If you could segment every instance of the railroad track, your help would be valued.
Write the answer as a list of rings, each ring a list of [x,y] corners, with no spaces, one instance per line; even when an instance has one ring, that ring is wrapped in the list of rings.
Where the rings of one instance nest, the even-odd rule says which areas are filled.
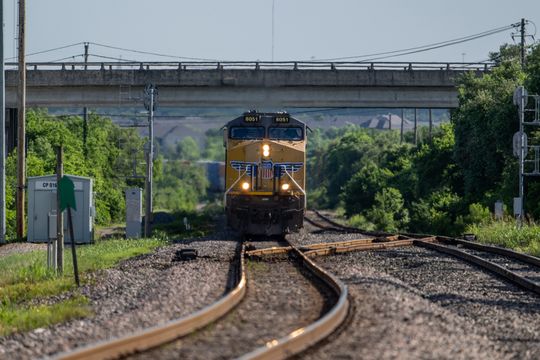
[[[393,234],[388,233],[384,232],[374,231],[370,231],[344,225],[339,223],[324,215],[316,209],[310,210],[317,216],[318,220],[315,220],[308,216],[303,217],[309,224],[320,229],[315,232],[322,232],[331,231],[345,233],[355,233],[365,235],[367,236],[384,237],[392,236]],[[421,237],[428,237],[432,235],[424,235]]]
[[[230,292],[213,304],[188,316],[123,337],[90,345],[72,352],[60,354],[55,359],[73,360],[84,359],[105,359],[118,358],[137,353],[146,352],[185,336],[205,327],[209,324],[216,322],[225,315],[230,313],[245,298],[247,283],[245,264],[245,243],[238,255],[236,277],[236,283]],[[285,336],[268,341],[266,345],[241,356],[242,359],[281,359],[289,357],[306,349],[330,334],[341,324],[347,315],[349,303],[347,298],[348,294],[346,286],[339,280],[318,266],[301,251],[289,244],[290,250],[298,260],[318,281],[323,282],[337,300],[331,309],[308,326],[298,328]]]
[[[393,235],[388,233],[368,231],[349,227],[338,223],[316,210],[311,210],[321,219],[331,225],[329,227],[311,219],[304,218],[311,224],[323,230],[331,229],[343,232],[353,232],[369,236],[368,238],[339,242],[308,245],[299,248],[308,256],[318,256],[331,255],[355,251],[385,249],[406,246],[418,246],[433,250],[453,256],[482,268],[505,279],[518,286],[534,293],[540,295],[540,258],[520,253],[507,249],[473,242],[461,239],[448,237],[406,233]],[[247,252],[247,256],[259,256],[288,251],[285,247]]]
[[[193,332],[204,327],[209,324],[216,321],[229,312],[242,300],[245,295],[246,289],[246,283],[244,259],[245,251],[243,244],[237,256],[237,269],[235,273],[235,286],[224,296],[216,302],[192,314],[169,322],[163,325],[150,328],[118,338],[89,345],[80,349],[70,352],[60,354],[53,359],[62,360],[103,359],[108,359],[119,358],[137,352],[142,352],[156,347]]]
[[[540,258],[517,252],[508,249],[482,244],[460,239],[444,237],[437,237],[438,243],[431,243],[420,240],[415,240],[415,245],[450,255],[476,265],[489,271],[503,278],[524,289],[540,295]]]
[[[346,226],[338,223],[323,215],[316,210],[309,210],[317,216],[317,220],[307,215],[304,216],[304,220],[314,227],[319,228],[314,232],[326,232],[328,231],[346,233],[362,233],[362,231],[358,229]]]

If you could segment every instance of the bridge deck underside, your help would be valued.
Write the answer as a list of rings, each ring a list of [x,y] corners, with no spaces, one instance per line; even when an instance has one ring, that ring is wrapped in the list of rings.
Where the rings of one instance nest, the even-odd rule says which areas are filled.
[[[463,71],[433,70],[338,70],[191,70],[187,71],[177,70],[27,70],[27,105],[33,107],[53,107],[57,106],[74,107],[136,106],[140,101],[144,85],[152,83],[159,88],[159,106],[222,107],[367,107],[454,108],[458,105],[455,79]],[[17,71],[6,72],[6,103],[8,107],[16,106]]]

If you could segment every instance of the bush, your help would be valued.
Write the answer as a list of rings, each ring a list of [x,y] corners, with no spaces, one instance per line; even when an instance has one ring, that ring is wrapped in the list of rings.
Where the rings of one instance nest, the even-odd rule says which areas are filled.
[[[421,233],[432,233],[440,235],[454,235],[462,233],[463,229],[456,227],[456,220],[457,216],[460,212],[462,206],[460,197],[447,188],[445,188],[434,192],[427,197],[420,200],[412,204],[412,212],[410,226],[410,231]]]
[[[356,214],[349,218],[348,222],[350,226],[356,227],[356,228],[368,231],[372,231],[375,230],[375,225],[367,220],[365,216],[360,214]]]
[[[374,224],[377,229],[390,232],[395,232],[406,227],[409,221],[409,215],[408,210],[404,208],[404,202],[401,193],[396,188],[386,188],[376,194],[373,207],[367,212],[366,217],[370,222]]]
[[[535,256],[540,256],[540,226],[533,223],[525,224],[521,227],[518,227],[515,220],[508,220],[504,221],[496,221],[478,224],[467,225],[466,232],[475,234],[479,242],[502,246],[531,254]]]

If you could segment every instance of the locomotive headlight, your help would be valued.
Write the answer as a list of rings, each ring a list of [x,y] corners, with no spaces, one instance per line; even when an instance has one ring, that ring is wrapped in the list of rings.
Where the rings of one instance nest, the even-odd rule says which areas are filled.
[[[285,191],[289,190],[290,186],[288,183],[283,183],[285,184],[282,184],[281,188],[284,192]]]
[[[270,146],[268,144],[264,144],[262,148],[263,150],[263,155],[264,157],[268,157],[270,154]]]
[[[247,182],[243,182],[242,185],[241,184],[243,190],[248,190],[250,188],[250,184]]]

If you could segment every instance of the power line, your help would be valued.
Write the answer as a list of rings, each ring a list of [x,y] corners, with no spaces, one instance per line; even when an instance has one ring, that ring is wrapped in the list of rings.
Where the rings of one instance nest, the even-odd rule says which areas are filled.
[[[329,61],[346,60],[385,55],[398,54],[391,56],[385,56],[378,58],[369,59],[364,61],[378,60],[379,59],[399,56],[436,49],[441,47],[454,45],[460,43],[477,39],[483,37],[492,35],[515,28],[515,27],[519,26],[519,23],[509,25],[489,30],[483,32],[454,39],[415,47],[397,50],[368,54],[335,58],[322,59],[318,61]]]
[[[84,55],[82,54],[78,54],[80,55],[75,55],[62,58],[56,60],[50,61],[51,63],[63,61],[69,59],[74,59],[78,57],[82,57]]]
[[[190,60],[201,61],[210,61],[214,62],[218,61],[222,61],[223,60],[191,57],[180,56],[174,55],[170,55],[159,53],[144,51],[132,49],[118,47],[109,45],[90,42],[90,44],[111,49],[129,52],[148,55],[171,58]]]
[[[64,49],[75,46],[83,44],[83,42],[80,42],[76,43],[59,47],[49,49],[36,52],[28,54],[26,54],[26,57],[41,54],[51,52]],[[7,60],[12,60],[17,58],[16,55],[15,57],[11,57],[6,59]]]
[[[487,34],[474,37],[464,40],[457,41],[450,43],[445,44],[431,47],[419,50],[411,51],[394,55],[385,56],[377,57],[366,59],[363,61],[372,61],[384,59],[391,58],[423,52],[432,50],[440,48],[454,45],[478,39],[484,37],[488,36],[505,31],[509,30],[511,28],[506,28],[508,29],[501,30]]]
[[[115,60],[123,62],[137,62],[139,61],[127,59],[114,57],[89,53],[89,54],[87,55],[92,56],[99,58],[107,59],[111,60]]]

